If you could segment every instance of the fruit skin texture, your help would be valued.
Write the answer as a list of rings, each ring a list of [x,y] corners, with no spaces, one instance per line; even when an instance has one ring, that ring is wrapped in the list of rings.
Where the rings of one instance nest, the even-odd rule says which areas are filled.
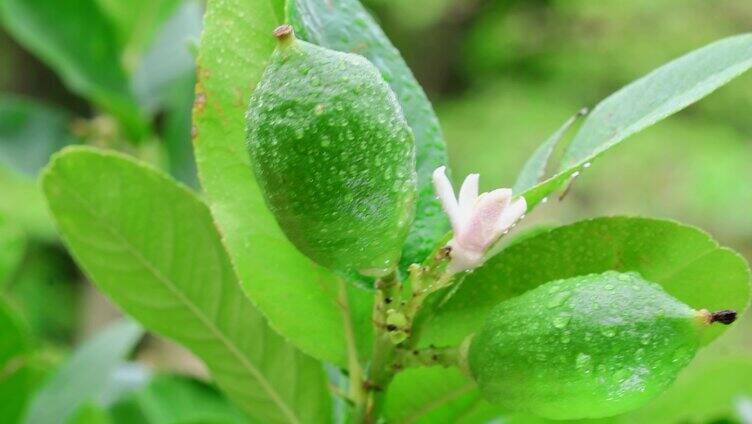
[[[678,372],[690,362],[698,348],[701,328],[707,325],[701,314],[667,294],[656,284],[647,282],[635,273],[622,274],[610,271],[603,274],[596,274],[546,283],[520,296],[501,303],[489,314],[483,327],[473,338],[468,352],[468,364],[485,397],[490,401],[516,411],[524,411],[552,419],[574,419],[612,416],[638,407],[667,388],[674,380]]]
[[[416,183],[414,139],[395,96],[376,68],[362,56],[337,52],[298,40],[291,35],[281,40],[251,98],[247,116],[248,148],[256,177],[267,203],[287,237],[305,254],[321,265],[346,274],[355,271],[379,277],[395,267],[414,214]]]

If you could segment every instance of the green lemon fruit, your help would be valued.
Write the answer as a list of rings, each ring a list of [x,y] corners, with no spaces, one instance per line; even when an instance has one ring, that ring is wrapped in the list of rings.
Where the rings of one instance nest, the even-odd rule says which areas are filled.
[[[367,275],[380,276],[395,268],[414,213],[416,185],[414,137],[403,116],[401,108],[394,94],[375,67],[362,56],[338,52],[295,39],[290,26],[283,26],[274,31],[279,43],[251,98],[247,116],[248,147],[254,172],[269,207],[288,238],[305,254],[321,265],[342,272],[356,271]]]
[[[481,330],[473,336],[467,355],[467,364],[486,399],[515,411],[523,411],[554,419],[575,419],[611,416],[639,407],[671,384],[680,370],[688,364],[698,350],[701,331],[713,322],[732,323],[736,316],[734,311],[709,312],[705,310],[696,311],[664,292],[659,285],[645,281],[638,274],[609,272],[555,281],[540,286],[520,296],[501,303],[489,314]]]

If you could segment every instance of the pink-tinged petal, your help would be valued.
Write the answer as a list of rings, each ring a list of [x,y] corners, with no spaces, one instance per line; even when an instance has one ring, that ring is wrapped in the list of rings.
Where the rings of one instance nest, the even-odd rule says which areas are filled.
[[[493,242],[501,235],[497,228],[497,224],[504,211],[509,204],[512,195],[512,191],[508,189],[498,189],[491,192],[482,194],[478,199],[472,212],[461,233],[455,235],[457,242],[467,249],[476,251],[482,254],[489,246]]]
[[[452,185],[445,173],[446,167],[444,166],[439,166],[433,173],[432,178],[435,192],[440,201],[445,212],[448,216],[454,232],[457,233],[462,226],[462,221],[458,203],[457,202]]]
[[[469,219],[478,198],[478,192],[479,174],[469,174],[465,179],[461,187],[459,195],[459,209],[462,216],[463,220]]]
[[[523,197],[519,197],[506,208],[501,215],[497,223],[497,228],[499,232],[503,232],[509,228],[524,215],[527,209],[526,199]]]

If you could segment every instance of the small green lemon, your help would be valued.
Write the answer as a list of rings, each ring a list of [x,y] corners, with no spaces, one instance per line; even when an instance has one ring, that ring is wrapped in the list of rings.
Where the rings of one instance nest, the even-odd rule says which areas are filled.
[[[282,26],[275,31],[279,44],[251,98],[247,116],[248,149],[257,180],[269,207],[287,236],[299,250],[321,265],[342,272],[356,272],[379,277],[396,267],[414,212],[416,182],[414,140],[395,95],[374,66],[361,56],[333,51],[295,39],[290,26]]]
[[[656,284],[648,282],[635,273],[608,272],[546,283],[520,296],[501,303],[488,316],[484,325],[471,341],[467,360],[470,370],[486,398],[511,410],[530,412],[551,419],[575,419],[611,416],[639,407],[671,384],[680,370],[688,364],[698,350],[701,331],[712,322],[731,323],[735,318],[735,311],[708,312],[695,310],[667,294]]]

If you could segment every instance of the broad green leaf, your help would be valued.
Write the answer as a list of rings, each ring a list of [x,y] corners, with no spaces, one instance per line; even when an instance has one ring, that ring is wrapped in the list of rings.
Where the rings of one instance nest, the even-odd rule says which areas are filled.
[[[57,246],[32,241],[28,243],[24,259],[7,285],[5,292],[9,301],[16,305],[19,313],[30,328],[35,337],[63,345],[71,343],[77,328],[80,315],[79,291],[81,287],[79,283],[80,271],[72,264],[68,255]]]
[[[439,345],[457,345],[466,336],[477,330],[491,308],[503,300],[511,298],[548,281],[610,270],[639,272],[645,279],[659,284],[670,294],[696,309],[706,308],[710,310],[735,309],[741,313],[747,308],[750,296],[750,273],[746,261],[732,250],[720,246],[708,235],[697,229],[670,221],[642,218],[610,217],[584,221],[560,227],[514,244],[489,260],[485,265],[466,277],[453,297],[440,308],[426,326],[421,342]],[[722,331],[724,326],[717,326],[706,332],[708,342]]]
[[[428,424],[480,423],[489,421],[500,414],[489,404],[482,399],[475,383],[465,376],[456,368],[429,367],[406,370],[397,375],[388,389],[384,414],[389,423],[401,424],[422,423]]]
[[[559,141],[564,135],[570,127],[574,124],[578,117],[588,112],[585,108],[577,114],[571,117],[560,127],[542,144],[538,147],[524,165],[513,187],[513,193],[521,193],[533,187],[540,182],[544,176],[549,159]]]
[[[15,270],[17,269],[23,257],[26,244],[26,239],[21,229],[11,223],[0,212],[0,293],[3,292]]]
[[[0,299],[0,400],[0,422],[12,424],[20,421],[33,389],[34,377],[28,365],[32,351],[30,336],[15,313]]]
[[[20,43],[57,72],[72,91],[90,99],[93,103],[118,117],[125,125],[132,137],[137,139],[145,132],[145,125],[129,88],[127,77],[120,63],[120,46],[113,28],[94,0],[3,0],[0,4],[0,13],[5,29]]]
[[[212,212],[245,292],[262,313],[269,319],[270,325],[303,351],[314,357],[343,366],[347,363],[343,315],[336,298],[337,285],[331,272],[316,265],[298,251],[286,238],[266,206],[256,182],[245,145],[245,111],[252,91],[266,65],[275,43],[272,32],[277,24],[273,2],[266,0],[216,0],[208,3],[198,61],[199,65],[194,112],[194,145],[200,180],[206,192]],[[370,351],[371,315],[372,295],[368,291],[349,285],[350,310],[361,355]]]
[[[595,107],[565,151],[559,173],[523,193],[530,209],[552,192],[557,190],[599,155],[628,137],[681,110],[704,97],[752,67],[752,34],[743,34],[715,42],[681,57],[659,68],[619,90],[604,100]]]
[[[80,406],[67,421],[67,424],[111,424],[112,422],[110,415],[106,409],[92,402],[87,402]]]
[[[180,6],[164,24],[147,50],[133,76],[132,84],[136,96],[143,107],[151,111],[161,110],[164,114],[162,137],[166,151],[170,173],[176,178],[192,187],[198,187],[197,173],[191,140],[191,116],[196,76],[195,57],[189,50],[191,42],[197,40],[201,32],[202,10],[198,2],[190,0]]]
[[[143,108],[153,111],[167,105],[172,90],[178,81],[182,81],[189,75],[195,75],[195,58],[190,50],[191,42],[195,42],[200,35],[202,24],[202,12],[201,7],[196,1],[190,0],[178,8],[174,12],[159,30],[154,39],[149,45],[132,76],[132,86],[136,97]],[[193,103],[191,98],[188,104]]]
[[[752,358],[736,356],[730,358],[726,357],[709,363],[702,364],[689,370],[686,375],[682,375],[674,385],[653,402],[636,411],[617,418],[612,421],[625,424],[639,422],[662,424],[701,422],[710,422],[715,419],[724,418],[731,418],[735,416],[734,404],[739,396],[752,396]]]
[[[194,97],[194,90],[196,78],[195,73],[192,71],[173,81],[172,85],[168,87],[165,100],[166,105],[163,137],[168,156],[170,174],[187,185],[194,187],[198,187],[198,178],[191,140],[191,124],[192,104]]]
[[[0,201],[0,214],[4,215],[7,219],[20,227],[25,233],[34,238],[50,241],[56,239],[56,234],[44,202],[42,194],[34,180],[5,168],[0,164],[0,193],[2,193],[2,201]]]
[[[110,375],[132,350],[143,335],[143,330],[132,321],[122,321],[112,324],[80,346],[45,383],[32,400],[24,421],[27,424],[43,424],[64,422],[85,402],[97,396],[106,384]]]
[[[164,22],[168,19],[173,11],[181,4],[181,0],[95,0],[96,6],[100,7],[115,28],[116,38],[123,49],[124,61],[129,70],[139,59],[140,53],[144,51],[155,36]]]
[[[250,422],[244,415],[216,390],[204,383],[185,377],[170,375],[157,376],[145,389],[134,393],[119,401],[112,408],[113,422],[127,424],[137,421],[145,424],[169,424],[179,422],[223,422],[239,424]]]
[[[0,163],[10,169],[34,177],[42,167],[48,162],[50,155],[64,146],[75,142],[69,128],[71,117],[64,111],[33,100],[9,96],[0,96]]]
[[[329,417],[329,396],[325,389],[323,371],[318,363],[294,349],[268,327],[263,316],[256,311],[241,291],[208,210],[193,194],[161,173],[121,155],[87,148],[70,148],[55,157],[45,172],[42,182],[51,210],[64,240],[79,264],[103,292],[122,308],[150,329],[183,344],[206,363],[218,385],[247,412],[265,422],[320,422]]]
[[[644,407],[629,413],[613,417],[593,420],[564,421],[568,423],[591,424],[628,424],[641,422],[655,424],[738,422],[732,419],[737,416],[737,404],[744,396],[752,396],[752,358],[736,355],[732,355],[690,366],[677,380],[674,385]],[[505,422],[512,424],[554,424],[563,422],[524,415],[505,417]]]
[[[380,71],[395,93],[402,107],[405,117],[415,136],[416,146],[416,160],[418,179],[418,197],[415,219],[403,251],[403,264],[421,263],[448,230],[448,222],[433,192],[431,174],[438,166],[447,165],[445,146],[439,123],[430,102],[399,53],[373,18],[358,0],[287,0],[287,12],[291,23],[302,39],[335,50],[360,54],[370,60]]]

